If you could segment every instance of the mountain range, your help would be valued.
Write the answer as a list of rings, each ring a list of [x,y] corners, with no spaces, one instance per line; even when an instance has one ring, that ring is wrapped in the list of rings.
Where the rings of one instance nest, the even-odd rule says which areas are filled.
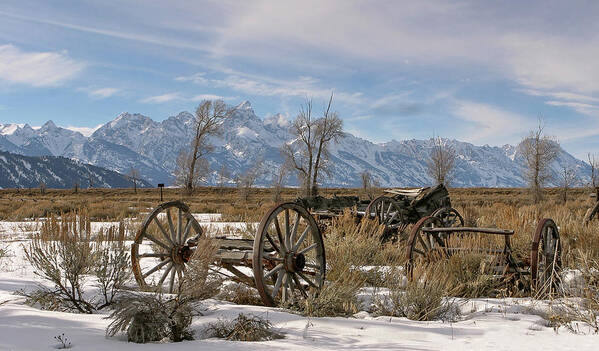
[[[0,124],[0,150],[27,156],[60,156],[127,174],[131,168],[138,169],[142,177],[151,183],[171,183],[177,155],[182,148],[187,147],[192,139],[194,116],[188,112],[182,112],[159,122],[140,114],[121,113],[113,120],[101,126],[87,137],[77,131],[59,127],[50,120],[41,127],[33,128],[26,124]],[[433,145],[433,140],[406,140],[374,143],[347,133],[339,141],[331,146],[331,175],[322,179],[322,186],[349,187],[361,186],[360,174],[367,170],[381,186],[413,187],[430,185],[433,181],[426,175],[426,163]],[[292,142],[293,138],[289,131],[290,122],[281,113],[260,119],[254,112],[249,101],[245,101],[236,107],[232,116],[223,122],[221,135],[212,137],[210,141],[216,148],[208,157],[212,170],[207,180],[207,184],[217,184],[219,170],[224,166],[230,171],[225,183],[232,185],[236,176],[244,173],[260,160],[263,164],[256,185],[270,185],[284,159],[279,150],[284,143]],[[455,140],[444,139],[456,152],[455,172],[451,185],[458,187],[521,187],[526,185],[524,159],[518,147],[513,145],[495,146],[479,146]],[[551,165],[552,180],[550,186],[559,184],[560,175],[565,167],[573,170],[581,184],[589,180],[590,166],[560,148],[557,158]],[[289,176],[284,183],[297,186],[296,176]]]
[[[42,184],[49,188],[71,188],[77,186],[83,188],[95,187],[112,188],[126,188],[133,187],[133,182],[129,177],[107,169],[83,163],[63,157],[49,156],[26,156],[0,151],[0,188],[31,188],[38,187]],[[137,187],[150,187],[149,183],[143,180],[138,180]]]

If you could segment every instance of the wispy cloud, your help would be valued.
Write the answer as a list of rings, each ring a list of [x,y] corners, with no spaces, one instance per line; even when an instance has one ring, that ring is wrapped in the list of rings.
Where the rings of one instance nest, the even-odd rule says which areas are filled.
[[[104,99],[112,96],[117,94],[121,92],[121,89],[117,88],[106,87],[104,88],[82,87],[83,88],[78,88],[77,91],[79,91],[84,92],[88,94],[90,98],[95,99]]]
[[[228,88],[244,94],[262,96],[295,97],[305,98],[328,99],[333,92],[335,101],[353,104],[357,104],[365,102],[364,94],[360,92],[355,92],[335,91],[332,86],[327,87],[317,79],[309,76],[301,76],[292,80],[277,79],[263,75],[246,75],[235,71],[222,78],[208,78],[205,73],[197,73],[193,75],[176,77],[175,80],[182,82],[188,81],[203,85],[211,85],[223,88]]]
[[[463,132],[459,137],[464,140],[475,143],[481,142],[498,145],[517,142],[527,130],[531,129],[535,125],[530,120],[518,114],[507,111],[492,105],[469,101],[457,101],[453,112],[455,116],[469,123],[470,126],[463,128]]]
[[[23,51],[15,46],[9,44],[0,46],[0,80],[4,80],[10,83],[24,84],[36,87],[56,86],[76,76],[84,69],[85,64],[72,59],[68,57],[66,52],[29,52]]]
[[[226,97],[218,95],[210,94],[202,94],[191,96],[186,96],[179,92],[172,92],[170,93],[148,97],[139,101],[145,103],[154,103],[152,104],[160,103],[164,103],[174,101],[184,101],[197,102],[205,100],[231,100],[237,97]]]

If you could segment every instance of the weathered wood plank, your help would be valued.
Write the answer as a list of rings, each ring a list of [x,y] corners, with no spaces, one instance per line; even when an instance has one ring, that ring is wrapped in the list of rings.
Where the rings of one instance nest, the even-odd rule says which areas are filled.
[[[512,230],[493,228],[464,227],[440,227],[436,228],[422,228],[422,232],[435,233],[477,233],[486,234],[509,235],[513,235],[514,231]]]

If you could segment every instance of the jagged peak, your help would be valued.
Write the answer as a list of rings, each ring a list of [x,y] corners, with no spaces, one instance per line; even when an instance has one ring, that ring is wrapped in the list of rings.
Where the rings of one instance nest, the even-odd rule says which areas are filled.
[[[235,110],[252,110],[252,106],[250,102],[247,100],[245,100],[235,107]]]
[[[56,124],[51,120],[48,120],[43,126],[42,124],[42,129],[44,130],[53,129],[57,128]]]

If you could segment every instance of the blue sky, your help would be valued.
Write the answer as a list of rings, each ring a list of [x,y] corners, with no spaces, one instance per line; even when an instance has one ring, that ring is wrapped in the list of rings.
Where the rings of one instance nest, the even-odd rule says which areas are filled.
[[[543,118],[546,133],[556,137],[565,149],[583,159],[587,152],[599,153],[599,20],[599,2],[585,1],[248,1],[53,1],[3,0],[0,6],[0,123],[27,123],[38,126],[51,119],[60,126],[94,127],[115,118],[120,112],[136,112],[161,120],[185,110],[191,111],[202,99],[221,98],[232,105],[249,99],[258,115],[263,117],[280,112],[292,119],[307,96],[320,105],[334,91],[334,106],[344,121],[346,131],[379,143],[393,139],[428,138],[434,134],[478,144],[500,145],[517,142]]]

